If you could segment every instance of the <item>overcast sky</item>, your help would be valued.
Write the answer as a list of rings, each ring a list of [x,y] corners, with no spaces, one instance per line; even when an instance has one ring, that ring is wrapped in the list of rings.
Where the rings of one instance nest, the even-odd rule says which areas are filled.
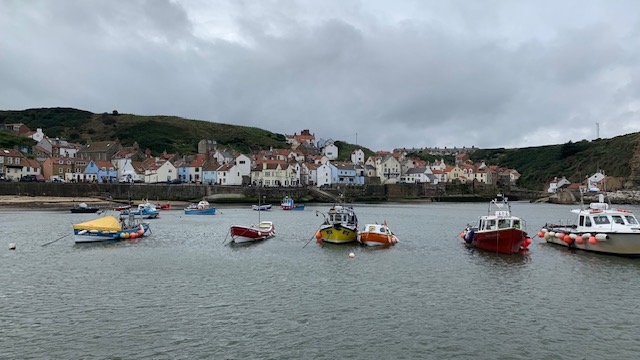
[[[357,143],[373,150],[391,150],[397,147],[524,147],[596,139],[598,122],[600,136],[605,138],[640,131],[640,1],[607,0],[603,1],[394,0],[250,1],[244,0],[144,1],[122,0],[0,0],[0,110],[19,110],[37,107],[73,107],[98,113],[115,111],[144,115],[174,115],[186,118],[257,127],[288,135],[309,128],[317,137]]]

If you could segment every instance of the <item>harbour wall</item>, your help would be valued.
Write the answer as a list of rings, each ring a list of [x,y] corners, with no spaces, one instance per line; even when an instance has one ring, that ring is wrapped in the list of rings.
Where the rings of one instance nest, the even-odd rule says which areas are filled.
[[[432,185],[428,184],[396,184],[353,186],[338,186],[322,189],[325,196],[306,188],[289,188],[285,187],[269,188],[190,184],[121,184],[75,183],[50,183],[0,182],[0,195],[74,197],[94,197],[118,200],[138,200],[142,199],[176,201],[192,201],[204,198],[216,202],[257,202],[259,197],[268,202],[279,202],[285,196],[289,196],[299,201],[316,201],[329,202],[341,195],[348,201],[388,201],[411,200],[438,201],[482,201],[493,198],[499,192],[509,195],[512,200],[536,198],[537,193],[510,191],[502,191],[494,187],[474,187],[445,184]]]

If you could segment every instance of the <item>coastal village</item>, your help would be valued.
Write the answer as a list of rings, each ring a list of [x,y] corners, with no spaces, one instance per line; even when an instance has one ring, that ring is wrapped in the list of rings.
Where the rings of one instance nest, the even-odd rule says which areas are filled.
[[[119,140],[90,142],[84,145],[46,136],[42,129],[30,130],[25,124],[4,124],[4,129],[34,139],[33,148],[24,147],[20,149],[0,149],[0,175],[4,181],[91,182],[104,183],[122,182],[135,183],[194,183],[214,185],[282,187],[317,186],[411,183],[434,184],[452,182],[466,183],[472,181],[488,184],[504,182],[514,185],[520,175],[515,169],[502,168],[482,163],[472,165],[467,156],[476,148],[428,149],[396,149],[392,152],[378,151],[375,155],[366,157],[363,149],[356,149],[350,155],[350,161],[337,162],[339,148],[331,141],[318,141],[308,129],[292,135],[285,135],[290,148],[263,150],[253,154],[244,154],[228,149],[220,148],[214,139],[203,139],[198,144],[198,153],[193,155],[171,154],[165,152],[159,156],[152,156],[149,149],[140,149],[137,143],[127,147],[123,146]],[[430,163],[408,154],[427,150],[430,154],[455,155],[455,164],[448,164],[441,160]]]
[[[356,149],[350,155],[350,160],[342,162],[338,161],[339,150],[332,140],[319,140],[307,129],[285,136],[289,148],[262,150],[256,153],[246,154],[219,147],[215,139],[202,139],[198,144],[198,154],[189,155],[164,153],[153,157],[149,149],[141,149],[136,142],[131,146],[123,146],[119,140],[89,142],[83,145],[58,138],[48,137],[42,129],[31,130],[24,123],[2,124],[5,130],[33,139],[33,146],[16,149],[0,149],[0,180],[5,181],[86,182],[109,183],[189,183],[234,186],[293,187],[328,187],[344,185],[389,184],[403,183],[408,184],[476,183],[494,185],[515,185],[521,174],[516,170],[483,163],[472,163],[468,156],[478,148],[463,148],[395,149],[391,151],[377,151],[373,156],[365,156],[363,149]],[[605,177],[602,173],[597,173],[585,180],[584,184],[572,184],[564,178],[551,179],[546,190],[550,193],[573,187],[597,188]],[[421,152],[439,156],[449,155],[455,157],[455,163],[448,164],[442,159],[432,162],[422,160],[415,155]]]

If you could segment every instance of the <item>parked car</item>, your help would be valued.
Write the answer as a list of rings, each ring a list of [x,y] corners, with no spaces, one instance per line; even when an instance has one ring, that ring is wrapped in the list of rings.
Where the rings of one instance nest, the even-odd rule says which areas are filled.
[[[179,178],[174,179],[169,181],[166,181],[170,184],[181,184],[183,183],[181,179]]]
[[[37,174],[36,175],[32,174],[28,175],[24,175],[20,180],[22,182],[45,182],[45,178],[41,175]]]

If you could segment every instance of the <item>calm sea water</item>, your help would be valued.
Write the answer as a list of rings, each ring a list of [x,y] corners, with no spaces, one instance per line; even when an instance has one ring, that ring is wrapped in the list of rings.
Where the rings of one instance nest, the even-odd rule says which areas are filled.
[[[486,212],[487,204],[409,204],[354,205],[361,223],[387,221],[401,241],[395,248],[373,250],[356,247],[323,246],[310,242],[323,217],[317,217],[314,210],[327,211],[328,205],[309,206],[302,212],[274,210],[259,215],[276,223],[277,236],[264,242],[242,247],[222,245],[230,225],[256,222],[258,214],[247,206],[222,207],[222,214],[214,216],[185,216],[177,210],[163,212],[160,219],[151,220],[151,237],[105,245],[74,245],[71,235],[45,247],[41,245],[70,233],[72,223],[94,219],[95,214],[71,214],[66,211],[0,210],[3,228],[0,242],[0,358],[111,359],[617,359],[636,359],[640,353],[639,260],[577,252],[549,245],[535,237],[527,255],[501,255],[468,249],[458,236],[464,226]],[[523,217],[532,236],[548,221],[571,218],[568,206],[512,202],[513,214]],[[11,242],[18,243],[15,252],[7,249]]]

